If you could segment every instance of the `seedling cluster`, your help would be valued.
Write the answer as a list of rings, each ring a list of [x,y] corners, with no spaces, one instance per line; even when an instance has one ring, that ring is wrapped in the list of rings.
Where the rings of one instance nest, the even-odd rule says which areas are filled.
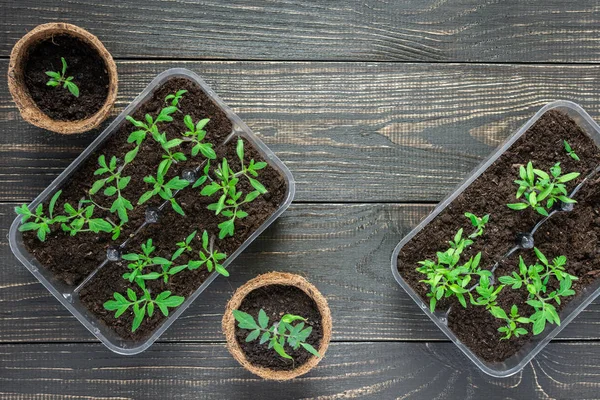
[[[540,214],[544,216],[548,216],[554,205],[559,201],[566,203],[575,203],[577,202],[568,196],[565,184],[570,181],[579,177],[580,173],[574,172],[563,175],[561,170],[560,163],[556,163],[550,170],[550,174],[539,169],[535,169],[531,160],[526,167],[521,166],[519,173],[520,179],[514,181],[519,187],[516,193],[516,198],[522,201],[506,205],[513,210],[523,210],[530,207],[536,210]]]
[[[96,178],[86,196],[74,207],[67,203],[63,205],[64,213],[56,213],[56,203],[62,191],[55,192],[48,206],[48,214],[44,213],[44,206],[40,203],[33,212],[24,204],[16,208],[16,212],[23,217],[19,231],[36,231],[39,240],[43,242],[57,225],[73,236],[85,232],[111,232],[113,240],[118,240],[136,205],[142,205],[157,196],[169,203],[175,212],[185,217],[184,210],[176,199],[177,192],[190,186],[199,189],[201,196],[215,196],[215,201],[207,207],[224,218],[219,225],[219,240],[235,234],[235,222],[248,216],[247,205],[268,191],[258,179],[259,172],[267,166],[266,162],[244,161],[244,141],[240,137],[236,144],[237,161],[224,158],[211,169],[211,162],[218,159],[213,144],[206,141],[206,125],[211,121],[207,118],[194,121],[190,115],[182,115],[181,119],[186,128],[178,137],[168,138],[165,129],[182,112],[179,107],[186,90],[180,90],[165,97],[166,105],[154,116],[146,114],[141,122],[128,115],[125,119],[136,128],[129,135],[127,141],[132,146],[122,159],[104,154],[98,156],[98,167],[94,173]],[[147,281],[161,279],[166,285],[172,276],[186,270],[202,268],[229,276],[222,264],[227,255],[217,250],[216,237],[210,238],[208,232],[204,230],[200,241],[195,241],[196,231],[177,244],[178,249],[168,258],[154,256],[155,249],[150,238],[141,247],[141,252],[122,255],[129,264],[123,278],[137,285],[138,291],[129,288],[126,293],[114,293],[114,299],[106,302],[103,307],[114,312],[117,318],[131,307],[135,317],[131,331],[138,328],[146,315],[152,317],[156,305],[166,317],[169,308],[180,306],[184,298],[172,295],[169,291],[163,291],[153,298],[146,288]],[[137,199],[132,198],[128,188],[133,180],[130,171],[146,140],[153,140],[162,151],[161,160],[154,174],[142,178],[148,189]],[[174,165],[197,157],[196,167],[191,174],[194,178],[190,179],[185,174],[181,177],[174,173]],[[71,77],[65,79],[66,63],[63,58],[63,74],[47,73],[58,82],[64,78],[66,87],[74,86]],[[242,179],[247,180],[254,190],[244,195],[239,184]],[[187,253],[186,262],[181,262],[180,257]],[[103,218],[97,216],[100,209]]]
[[[317,357],[322,357],[313,346],[306,342],[312,331],[312,326],[304,327],[307,321],[304,317],[296,315],[288,314],[283,315],[280,320],[273,323],[269,326],[269,319],[265,311],[262,309],[258,313],[257,320],[250,314],[237,310],[232,311],[239,328],[252,331],[246,337],[246,342],[250,342],[258,340],[261,345],[266,343],[268,349],[272,349],[276,351],[279,356],[285,359],[293,359],[285,350],[285,345],[295,350],[302,348]],[[295,321],[301,321],[294,325]]]
[[[64,57],[61,57],[62,68],[60,72],[50,71],[46,71],[45,74],[50,77],[46,84],[47,86],[56,87],[62,86],[68,90],[74,97],[79,97],[79,87],[73,82],[74,76],[66,76],[67,67],[67,63]]]
[[[210,242],[208,233],[205,229],[201,237],[201,248],[195,252],[193,245],[196,245],[197,231],[190,233],[184,240],[176,243],[177,249],[170,257],[153,256],[156,249],[151,238],[140,246],[142,252],[123,254],[122,259],[128,261],[128,272],[124,273],[122,277],[130,282],[134,282],[142,292],[140,299],[132,288],[127,289],[126,297],[122,294],[117,292],[113,293],[113,300],[109,300],[104,303],[104,308],[110,311],[115,311],[116,319],[132,305],[135,318],[132,325],[132,332],[136,332],[146,315],[152,318],[155,302],[164,316],[168,316],[168,308],[178,307],[186,299],[181,296],[172,296],[170,291],[162,291],[153,301],[146,287],[146,281],[162,280],[166,285],[173,276],[185,270],[193,271],[205,265],[210,273],[214,270],[225,276],[230,276],[221,263],[228,256],[214,249],[213,242]],[[182,255],[187,253],[187,262],[178,261]]]
[[[476,231],[465,237],[461,228],[449,243],[450,247],[445,251],[437,253],[437,260],[421,260],[416,270],[427,277],[421,281],[429,286],[430,310],[434,313],[437,302],[443,298],[456,297],[461,305],[466,308],[468,298],[471,305],[485,308],[492,315],[506,323],[497,330],[503,335],[501,341],[527,334],[529,325],[533,335],[539,335],[545,328],[547,323],[560,325],[560,319],[556,307],[566,298],[575,294],[571,284],[577,277],[566,272],[567,257],[560,255],[550,261],[537,247],[533,248],[536,258],[534,264],[528,265],[521,255],[519,258],[518,271],[513,271],[511,275],[499,277],[496,285],[492,271],[480,268],[481,252],[465,261],[461,259],[461,255],[474,241],[476,237],[481,236],[490,217],[486,215],[480,218],[471,213],[465,213]],[[516,197],[520,202],[506,205],[512,210],[524,210],[531,207],[540,214],[547,217],[549,213],[558,202],[570,204],[576,203],[568,194],[565,184],[579,177],[580,173],[574,172],[563,174],[559,163],[554,164],[547,173],[534,167],[531,161],[519,168],[519,179],[514,181],[518,186]],[[528,291],[526,303],[533,311],[527,316],[514,304],[507,311],[500,305],[498,299],[502,292],[508,290],[519,290],[523,288]],[[576,161],[580,160],[568,143],[564,140],[564,146],[566,153]],[[479,281],[469,289],[474,277]]]

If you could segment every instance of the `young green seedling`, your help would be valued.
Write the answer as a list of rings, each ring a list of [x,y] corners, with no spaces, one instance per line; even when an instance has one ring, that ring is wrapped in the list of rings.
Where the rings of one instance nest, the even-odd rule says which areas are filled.
[[[79,88],[73,81],[74,77],[72,76],[66,77],[67,63],[64,57],[61,56],[62,68],[61,72],[46,71],[45,74],[51,78],[46,84],[47,86],[56,87],[60,86],[62,84],[64,88],[68,89],[69,92],[76,97],[79,97]]]
[[[514,181],[519,187],[516,194],[516,198],[522,201],[518,203],[507,204],[508,207],[514,210],[522,210],[531,207],[537,211],[541,215],[548,216],[551,209],[557,201],[561,201],[565,203],[576,203],[576,201],[568,197],[565,183],[577,178],[581,174],[576,172],[561,175],[560,163],[556,163],[550,170],[550,174],[533,167],[533,163],[529,161],[526,167],[521,166],[519,171],[520,179]]]
[[[565,150],[570,157],[577,161],[580,161],[580,159],[578,155],[573,151],[569,143],[565,140],[563,140],[563,142]]]
[[[279,321],[274,323],[269,328],[269,318],[262,308],[258,314],[258,323],[250,314],[237,310],[233,310],[233,315],[240,329],[252,330],[245,339],[247,343],[256,340],[260,337],[259,343],[264,344],[268,342],[267,349],[274,349],[283,359],[294,359],[284,351],[286,345],[295,350],[302,348],[317,357],[322,357],[313,346],[306,342],[312,331],[312,326],[305,327],[306,319],[300,316],[289,314],[285,314]],[[294,325],[294,321],[302,321]]]
[[[139,199],[137,204],[140,205],[150,200],[153,196],[158,195],[165,200],[169,201],[173,210],[181,215],[185,215],[184,211],[176,200],[174,191],[180,190],[188,186],[190,182],[176,176],[165,183],[165,177],[168,167],[168,163],[161,163],[157,172],[157,176],[148,176],[144,178],[144,182],[153,185],[153,189],[144,193]]]
[[[50,227],[54,224],[68,222],[68,217],[62,215],[54,216],[54,210],[56,202],[63,190],[59,190],[52,197],[48,207],[48,215],[44,215],[43,210],[43,204],[40,204],[36,207],[35,212],[31,212],[29,208],[25,203],[20,206],[14,208],[17,214],[22,216],[21,221],[22,225],[18,227],[20,232],[32,231],[36,231],[38,239],[43,242],[51,231]],[[28,221],[33,217],[34,221]]]
[[[187,267],[191,270],[199,269],[202,265],[206,265],[208,271],[212,273],[213,268],[220,274],[226,277],[230,275],[220,262],[228,256],[224,253],[221,253],[214,249],[212,240],[209,244],[209,239],[207,231],[205,230],[202,236],[202,250],[199,251],[199,260],[193,260],[188,262]]]
[[[506,325],[499,328],[497,330],[505,335],[500,340],[507,340],[514,336],[518,338],[519,337],[528,333],[527,329],[517,325],[517,323],[522,324],[528,324],[532,322],[529,318],[521,317],[518,312],[518,309],[516,305],[512,305],[511,310],[509,316],[502,308],[498,308],[492,313],[496,318],[503,319],[506,323]]]
[[[519,260],[519,272],[515,272],[510,276],[503,276],[498,279],[503,285],[509,285],[514,289],[525,287],[529,294],[527,304],[534,308],[535,311],[529,318],[533,324],[533,334],[536,335],[543,331],[547,322],[560,325],[560,319],[553,304],[549,302],[553,300],[557,304],[561,304],[561,298],[574,295],[575,291],[571,289],[572,281],[579,278],[565,272],[566,256],[555,257],[551,264],[539,249],[535,248],[534,249],[538,262],[528,267],[521,256]],[[552,278],[556,279],[559,284],[559,289],[546,294],[548,282]]]
[[[482,253],[478,253],[461,266],[459,263],[462,252],[473,243],[472,239],[482,234],[485,225],[489,219],[488,215],[481,218],[467,215],[476,229],[473,233],[466,237],[463,236],[463,229],[461,228],[450,242],[450,248],[443,252],[437,252],[437,261],[429,260],[419,261],[420,266],[415,270],[427,276],[422,282],[430,286],[430,291],[427,295],[430,299],[430,311],[434,313],[437,302],[443,298],[447,298],[451,296],[456,296],[462,306],[467,307],[465,297],[468,292],[468,285],[471,281],[473,275],[477,275],[481,277],[491,275],[490,271],[482,270],[479,266]]]
[[[184,118],[184,123],[188,129],[184,134],[183,132],[184,140],[194,143],[190,154],[195,157],[200,153],[205,157],[212,160],[216,158],[216,154],[212,147],[212,143],[202,143],[206,135],[206,131],[203,129],[210,120],[207,118],[199,120],[195,125],[192,119],[188,114]]]
[[[214,211],[216,215],[223,214],[227,219],[219,224],[219,238],[222,239],[227,236],[233,236],[235,228],[235,221],[246,217],[248,213],[240,209],[242,205],[250,203],[255,200],[258,196],[267,192],[266,188],[259,181],[253,178],[258,177],[258,170],[265,168],[267,164],[264,162],[255,163],[253,158],[248,165],[244,165],[244,147],[242,138],[237,141],[236,152],[241,163],[241,170],[237,172],[233,171],[227,159],[223,158],[222,162],[214,172],[217,179],[204,187],[201,191],[201,195],[206,196],[211,196],[221,191],[221,195],[218,201],[209,205],[208,209]],[[255,190],[249,193],[241,200],[243,192],[237,189],[240,177],[244,176]]]
[[[479,306],[485,306],[486,310],[490,310],[493,315],[498,312],[499,307],[497,305],[497,297],[504,287],[505,286],[501,285],[495,287],[490,283],[490,276],[486,274],[480,276],[479,284],[474,288],[478,295],[477,299],[475,299],[472,292],[469,293],[471,302],[471,304]]]
[[[62,230],[69,233],[72,237],[81,232],[88,232],[90,231],[95,233],[104,232],[113,233],[113,224],[102,218],[93,218],[95,206],[94,204],[83,207],[83,202],[80,202],[77,209],[68,203],[64,203],[64,208],[69,217],[69,223],[64,222],[61,225]]]
[[[128,298],[117,292],[113,293],[114,300],[106,301],[103,305],[106,310],[115,311],[114,317],[118,318],[131,307],[134,315],[134,319],[132,325],[132,332],[136,331],[144,320],[145,316],[152,317],[157,306],[164,316],[169,316],[169,308],[174,308],[180,306],[186,298],[172,295],[171,291],[164,291],[159,294],[153,299],[150,293],[146,288],[142,280],[140,286],[143,294],[139,297],[133,289],[128,288],[126,294]]]
[[[108,177],[96,180],[89,191],[90,196],[94,195],[101,189],[105,187],[103,194],[108,197],[117,196],[109,209],[111,213],[117,213],[122,223],[128,222],[128,216],[127,211],[133,210],[133,206],[129,200],[122,196],[121,191],[127,187],[131,179],[130,176],[123,177],[122,172],[126,165],[130,163],[133,158],[126,156],[123,165],[117,167],[118,159],[114,156],[111,158],[109,163],[107,163],[104,154],[98,157],[98,163],[101,167],[95,171],[93,175],[108,175]]]
[[[179,90],[174,94],[170,94],[165,97],[165,102],[168,103],[170,102],[171,106],[178,106],[179,102],[183,96],[183,95],[189,91],[185,90]]]
[[[164,108],[160,111],[155,120],[148,114],[144,116],[145,121],[139,121],[130,116],[126,116],[126,120],[133,124],[137,128],[139,129],[131,133],[128,138],[128,143],[134,143],[138,146],[143,142],[148,134],[152,136],[160,134],[159,133],[157,124],[163,122],[172,122],[174,118],[170,115],[178,110],[176,106],[172,105]]]

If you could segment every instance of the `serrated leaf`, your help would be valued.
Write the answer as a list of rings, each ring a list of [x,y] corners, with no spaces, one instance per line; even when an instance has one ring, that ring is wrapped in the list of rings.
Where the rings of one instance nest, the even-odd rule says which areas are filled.
[[[269,319],[267,315],[263,309],[261,309],[258,314],[258,322],[260,327],[264,329],[266,329],[268,325]]]
[[[239,310],[233,310],[232,312],[235,319],[238,323],[238,327],[242,329],[258,329],[260,328],[257,324],[254,319],[250,314],[243,312]]]
[[[257,330],[254,330],[247,336],[245,340],[246,342],[250,342],[254,340],[259,336],[261,331],[259,329],[255,329]]]

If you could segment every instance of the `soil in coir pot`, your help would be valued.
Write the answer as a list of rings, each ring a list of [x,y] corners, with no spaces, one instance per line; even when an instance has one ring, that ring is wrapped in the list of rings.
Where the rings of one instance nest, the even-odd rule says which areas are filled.
[[[279,285],[268,285],[253,290],[245,297],[238,309],[253,316],[257,316],[262,308],[272,322],[279,321],[284,314],[292,314],[301,316],[307,319],[304,326],[311,326],[313,330],[305,342],[318,349],[323,335],[323,330],[321,325],[322,317],[315,301],[303,291],[295,286]],[[246,338],[252,331],[239,328],[236,323],[235,332],[237,341],[249,362],[253,365],[279,371],[286,371],[294,369],[304,364],[313,356],[301,347],[296,351],[286,345],[285,351],[294,359],[292,360],[282,358],[272,349],[268,349],[266,343],[262,344],[257,340],[246,342]]]
[[[152,189],[152,184],[144,181],[144,177],[155,176],[165,153],[160,144],[149,135],[142,143],[134,159],[123,168],[123,174],[132,178],[120,194],[131,202],[133,209],[128,212],[128,222],[124,224],[119,238],[113,239],[109,232],[81,232],[72,237],[55,225],[42,243],[33,231],[23,232],[24,245],[43,267],[51,271],[54,277],[69,285],[78,285],[107,259],[107,250],[121,246],[120,254],[141,253],[141,246],[150,238],[155,249],[151,256],[170,260],[181,242],[190,237],[191,250],[183,252],[172,266],[184,265],[198,258],[203,246],[202,234],[206,230],[212,250],[229,256],[278,209],[285,199],[287,185],[279,170],[272,167],[249,140],[234,137],[225,142],[233,127],[225,112],[193,81],[183,78],[171,78],[156,88],[149,98],[140,104],[131,114],[134,119],[144,122],[146,113],[155,118],[166,106],[165,97],[181,90],[187,90],[177,105],[178,110],[172,113],[173,121],[158,123],[159,130],[165,134],[167,141],[181,137],[187,129],[183,117],[189,115],[195,123],[204,119],[210,119],[204,127],[206,134],[203,142],[211,144],[217,158],[207,166],[209,180],[195,188],[190,184],[175,194],[174,199],[185,215],[177,212],[168,202],[160,209],[165,200],[156,195],[141,205],[137,202],[143,194]],[[132,309],[115,318],[115,310],[108,310],[103,306],[116,292],[126,296],[129,288],[141,299],[144,292],[140,286],[122,277],[131,261],[119,259],[106,263],[83,284],[76,298],[95,316],[125,340],[139,340],[147,338],[167,318],[159,310],[146,317],[137,330],[132,331],[133,316]],[[224,157],[230,162],[233,170],[239,169],[238,149],[242,143],[244,164],[267,162],[266,166],[258,171],[257,179],[267,190],[250,203],[242,204],[239,209],[248,215],[236,220],[234,235],[219,238],[220,229],[218,225],[228,218],[207,208],[209,204],[218,202],[221,192],[206,196],[199,193],[216,177],[215,172]],[[92,155],[81,164],[64,185],[55,206],[55,212],[62,212],[66,203],[76,206],[82,198],[90,199],[89,192],[94,182],[102,177],[93,174],[99,167],[98,159],[103,154],[107,161],[114,155],[120,167],[135,144],[127,142],[130,134],[138,129],[130,121],[124,121]],[[188,298],[210,275],[205,265],[196,269],[185,269],[169,276],[167,283],[162,279],[145,280],[145,286],[153,298],[164,292],[170,292],[174,296]],[[175,149],[188,157],[172,164],[166,173],[165,182],[195,173],[195,180],[204,174],[206,159],[200,154],[192,156],[193,142],[182,142]],[[108,209],[115,196],[101,190],[92,196],[96,205],[93,217],[119,221],[118,215]],[[254,190],[249,181],[241,175],[236,191],[241,192],[242,199]],[[145,266],[144,274],[163,271],[160,265]],[[155,219],[151,223],[148,217],[151,213]],[[43,210],[49,210],[47,201]]]
[[[519,178],[520,167],[532,161],[536,169],[547,171],[559,161],[563,173],[580,172],[579,177],[566,183],[568,194],[580,183],[585,183],[573,197],[577,201],[572,211],[557,212],[542,223],[534,235],[535,245],[550,259],[563,255],[567,258],[566,271],[580,279],[573,282],[573,289],[577,292],[598,276],[599,262],[597,249],[599,234],[598,187],[592,174],[600,164],[600,151],[592,139],[566,114],[553,110],[545,113],[507,150],[435,218],[404,245],[399,254],[397,268],[404,280],[429,304],[429,286],[422,282],[427,277],[416,270],[422,260],[437,260],[436,252],[448,250],[448,243],[461,227],[467,235],[474,230],[464,213],[469,212],[481,217],[486,214],[490,216],[483,235],[474,239],[474,243],[463,252],[460,265],[481,251],[480,268],[490,270],[498,263],[494,273],[496,285],[499,278],[519,271],[519,256],[523,257],[527,265],[535,264],[536,256],[533,249],[519,249],[505,258],[508,252],[515,247],[518,234],[531,231],[544,217],[531,208],[519,211],[508,208],[507,204],[517,202],[515,195],[518,188],[514,181]],[[467,294],[467,308],[462,307],[456,297],[444,298],[436,305],[436,312],[444,312],[449,309],[448,326],[464,344],[485,361],[501,362],[518,352],[532,337],[531,325],[527,326],[528,334],[502,341],[498,328],[505,325],[502,320],[494,317],[484,307],[471,305]],[[508,313],[514,303],[522,316],[528,316],[535,311],[527,302],[529,294],[524,287],[516,291],[507,286],[498,294],[497,305]],[[575,160],[565,150],[563,140],[569,143],[581,160]],[[573,296],[564,298],[560,305],[555,304],[558,313]],[[557,282],[548,281],[548,292],[557,289]],[[476,277],[468,287],[478,282]]]
[[[24,81],[29,94],[40,110],[55,120],[72,121],[85,119],[96,113],[104,104],[107,98],[109,89],[109,75],[103,59],[95,49],[82,40],[69,35],[56,35],[51,38],[41,41],[33,46],[24,60]],[[47,71],[61,73],[63,67],[61,57],[67,62],[67,68],[64,77],[73,77],[72,81],[80,89],[78,98],[61,85],[55,87],[46,85],[50,78],[46,73]]]

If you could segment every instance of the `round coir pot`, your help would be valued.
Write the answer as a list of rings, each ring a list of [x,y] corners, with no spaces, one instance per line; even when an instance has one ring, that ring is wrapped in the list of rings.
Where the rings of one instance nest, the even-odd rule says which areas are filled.
[[[288,273],[272,272],[256,277],[237,289],[227,305],[222,322],[222,328],[227,340],[228,349],[235,359],[247,370],[265,379],[282,381],[292,379],[306,373],[316,366],[325,354],[331,338],[332,322],[330,310],[325,298],[316,288],[301,276]],[[313,330],[306,343],[313,341],[313,346],[322,357],[317,357],[307,352],[301,348],[293,352],[286,343],[285,351],[292,356],[299,354],[302,362],[286,360],[282,359],[273,349],[268,349],[267,343],[260,345],[258,339],[249,344],[244,339],[251,331],[239,329],[231,311],[236,310],[247,312],[256,319],[258,311],[264,307],[269,319],[269,327],[285,314],[290,313],[307,317],[307,326],[313,326]],[[259,361],[257,354],[264,358]],[[253,346],[251,354],[248,346]],[[292,364],[285,365],[285,361]]]
[[[8,72],[8,85],[12,96],[24,120],[36,126],[52,131],[64,134],[70,134],[84,132],[95,128],[107,118],[116,100],[118,81],[116,66],[110,54],[97,37],[77,26],[65,23],[49,23],[38,26],[20,39],[12,49]],[[61,57],[64,57],[68,64],[65,76],[73,76],[80,89],[79,98],[69,94],[64,87],[46,87],[45,83],[50,78],[45,75],[45,70],[60,72],[62,68]]]

